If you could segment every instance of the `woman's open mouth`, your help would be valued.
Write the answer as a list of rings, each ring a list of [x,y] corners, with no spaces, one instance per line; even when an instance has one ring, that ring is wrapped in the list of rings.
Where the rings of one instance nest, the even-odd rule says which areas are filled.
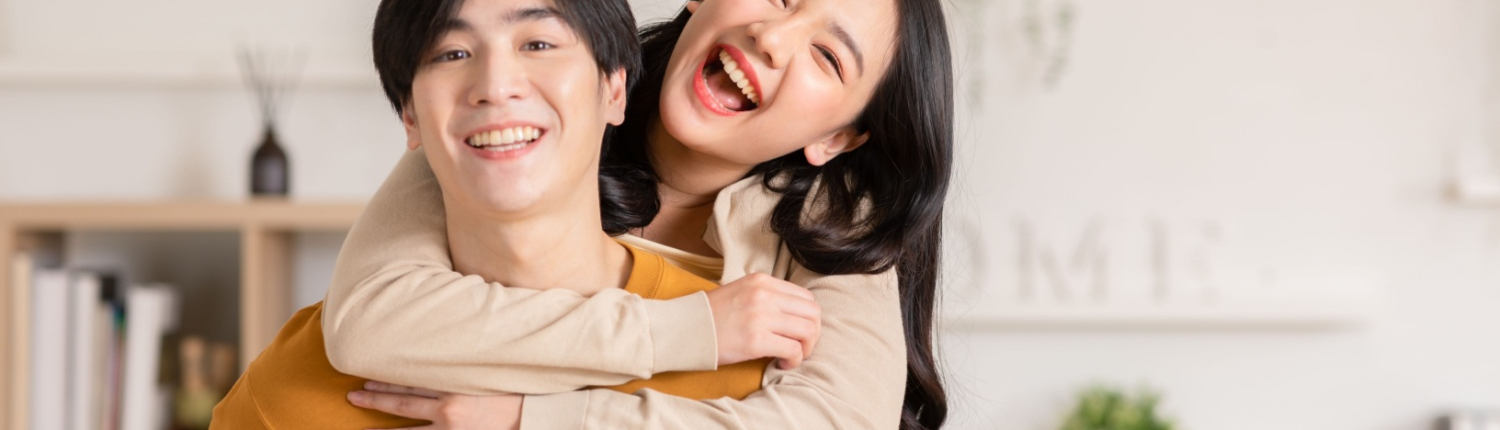
[[[695,77],[695,91],[701,102],[712,111],[726,115],[757,109],[761,100],[760,94],[752,78],[728,50],[721,48],[711,53]]]

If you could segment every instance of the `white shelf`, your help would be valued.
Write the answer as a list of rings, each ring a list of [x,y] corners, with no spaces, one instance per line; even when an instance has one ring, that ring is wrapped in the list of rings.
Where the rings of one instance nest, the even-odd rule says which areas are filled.
[[[1353,282],[1329,280],[1312,284],[1319,286],[1262,293],[1233,293],[1213,299],[1176,298],[1172,300],[1156,301],[1146,297],[1124,298],[1100,302],[1084,301],[1069,303],[1045,300],[1028,301],[990,297],[974,299],[970,307],[965,303],[950,303],[945,306],[942,327],[950,329],[971,330],[1055,330],[1109,331],[1128,330],[1228,330],[1232,331],[1283,330],[1337,330],[1357,328],[1369,322],[1381,307],[1376,281]]]
[[[53,88],[186,89],[224,89],[241,88],[245,86],[238,67],[231,58],[202,57],[198,58],[133,58],[89,61],[0,58],[0,88]],[[316,63],[310,61],[302,72],[298,89],[366,90],[379,91],[379,81],[372,65],[356,63],[352,61]]]
[[[1099,331],[1130,330],[1322,330],[1356,328],[1369,319],[1370,312],[1364,309],[1331,307],[1272,307],[1199,305],[1126,306],[1095,305],[1071,307],[1049,306],[1004,306],[945,319],[943,328],[966,330],[1076,330]]]
[[[1457,180],[1454,184],[1453,193],[1455,199],[1464,204],[1478,206],[1500,206],[1500,174],[1495,175],[1471,177]]]

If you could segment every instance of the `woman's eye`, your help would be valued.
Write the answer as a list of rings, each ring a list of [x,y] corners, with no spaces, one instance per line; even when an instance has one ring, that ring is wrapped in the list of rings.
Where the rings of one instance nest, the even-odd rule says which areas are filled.
[[[821,46],[816,47],[827,62],[831,65],[842,83],[843,77],[842,68],[838,61],[837,56],[830,50]]]
[[[527,51],[534,51],[550,49],[556,47],[550,43],[539,41],[526,42],[522,47],[522,50]]]
[[[453,50],[451,51],[446,51],[439,54],[432,60],[435,62],[443,62],[454,61],[469,58],[470,54],[468,52],[460,50]]]

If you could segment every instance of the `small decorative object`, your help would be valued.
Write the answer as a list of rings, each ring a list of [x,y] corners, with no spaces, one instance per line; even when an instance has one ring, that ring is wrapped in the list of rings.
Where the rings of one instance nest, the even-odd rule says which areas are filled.
[[[253,93],[262,116],[263,131],[260,145],[255,150],[251,164],[251,192],[253,196],[286,196],[289,192],[289,164],[288,157],[279,144],[275,131],[278,109],[295,82],[295,72],[286,74],[286,70],[299,70],[300,56],[280,59],[289,61],[272,61],[265,55],[258,55],[242,48],[240,56],[242,71],[248,87]]]
[[[1078,405],[1059,430],[1173,430],[1177,428],[1175,424],[1159,415],[1157,409],[1160,396],[1150,391],[1144,391],[1134,396],[1114,388],[1103,386],[1096,386],[1081,393]]]
[[[198,336],[183,336],[178,344],[176,367],[179,372],[173,405],[173,430],[204,430],[209,428],[213,409],[228,393],[238,372],[235,355],[236,350],[232,345],[222,342],[209,342]]]
[[[202,337],[188,336],[182,339],[179,345],[180,386],[175,394],[174,410],[174,428],[186,430],[208,429],[214,407],[222,398],[224,393],[216,392],[210,384],[208,372],[207,345]]]

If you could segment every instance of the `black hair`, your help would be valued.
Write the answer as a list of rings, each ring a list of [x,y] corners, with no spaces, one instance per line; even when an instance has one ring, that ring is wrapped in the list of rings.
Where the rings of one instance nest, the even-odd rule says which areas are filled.
[[[455,19],[464,0],[382,0],[378,6],[372,33],[373,61],[385,93],[396,112],[400,115],[410,98],[414,77],[424,61],[423,57],[449,27],[448,22]],[[606,74],[622,70],[626,72],[627,90],[639,81],[640,47],[636,34],[634,17],[627,0],[553,0],[562,19],[590,50],[601,73]]]
[[[908,359],[901,430],[940,429],[948,414],[947,396],[933,351],[933,329],[944,203],[951,174],[954,114],[951,54],[941,0],[895,0],[898,14],[895,51],[889,67],[872,98],[853,125],[870,136],[862,147],[837,157],[820,167],[809,164],[800,150],[755,166],[749,176],[760,175],[765,186],[781,195],[769,222],[799,264],[822,274],[878,273],[896,267]],[[606,230],[616,233],[648,225],[659,210],[658,177],[649,159],[649,136],[659,115],[661,89],[671,54],[691,15],[684,10],[671,20],[650,25],[642,30],[642,81],[630,97],[617,144],[605,153],[601,166],[601,191],[617,204]],[[807,208],[817,209],[813,216],[803,216]]]

